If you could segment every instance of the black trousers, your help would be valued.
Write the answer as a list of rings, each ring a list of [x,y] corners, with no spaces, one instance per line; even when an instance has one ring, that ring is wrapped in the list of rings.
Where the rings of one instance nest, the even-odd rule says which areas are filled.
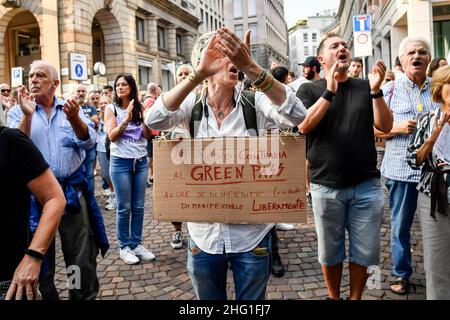
[[[97,266],[96,258],[99,251],[95,241],[91,226],[85,198],[83,195],[80,199],[81,209],[80,213],[70,214],[66,214],[62,217],[59,230],[68,279],[69,291],[69,300],[92,300],[96,298],[99,290],[99,284],[96,272]],[[41,271],[39,288],[42,294],[44,300],[55,300],[59,299],[57,291],[54,283],[55,267],[55,246],[53,242],[46,255],[46,260]]]

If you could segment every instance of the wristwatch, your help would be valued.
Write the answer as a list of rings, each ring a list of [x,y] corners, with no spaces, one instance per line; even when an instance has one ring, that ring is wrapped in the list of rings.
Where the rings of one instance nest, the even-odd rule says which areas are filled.
[[[376,99],[382,97],[383,97],[383,92],[381,89],[377,92],[376,92],[373,90],[370,91],[370,97],[374,99]]]

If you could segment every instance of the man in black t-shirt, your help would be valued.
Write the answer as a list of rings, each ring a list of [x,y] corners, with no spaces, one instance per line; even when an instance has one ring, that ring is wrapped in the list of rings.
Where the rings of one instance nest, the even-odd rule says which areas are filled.
[[[0,204],[0,242],[2,246],[0,253],[0,282],[13,279],[6,298],[11,298],[32,300],[39,297],[37,286],[42,259],[54,237],[62,215],[66,202],[60,186],[40,152],[28,138],[19,130],[0,127]],[[37,229],[30,243],[29,216],[30,190],[43,207],[43,214]]]
[[[304,84],[299,88],[297,95],[308,110],[306,118],[299,126],[300,133],[307,134],[307,156],[310,166],[312,203],[318,240],[318,253],[330,299],[340,299],[340,283],[342,275],[343,262],[346,258],[345,251],[345,229],[349,234],[350,299],[361,299],[368,276],[367,267],[379,264],[380,229],[384,197],[380,182],[380,174],[376,167],[377,162],[373,126],[384,132],[389,132],[392,127],[392,115],[385,102],[380,87],[383,80],[386,68],[383,62],[378,61],[369,76],[370,80],[354,79],[347,76],[350,58],[350,53],[346,41],[332,33],[324,38],[318,48],[318,59],[324,69],[325,79]]]

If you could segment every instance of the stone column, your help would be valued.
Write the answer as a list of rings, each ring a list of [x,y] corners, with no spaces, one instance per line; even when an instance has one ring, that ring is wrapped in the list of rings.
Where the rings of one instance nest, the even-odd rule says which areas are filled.
[[[158,42],[157,27],[157,23],[158,17],[152,14],[148,16],[147,17],[147,39],[149,46],[150,51],[155,52],[159,51],[158,50]]]
[[[422,37],[429,41],[431,45],[431,55],[433,56],[434,52],[433,39],[433,26],[432,7],[432,3],[430,1],[414,0],[410,0],[409,3],[407,15],[408,25],[408,36],[413,37]]]
[[[188,33],[183,36],[183,42],[182,40],[183,46],[183,54],[185,57],[185,61],[186,63],[190,63],[191,59],[191,54],[195,41],[195,35],[191,33]]]
[[[176,59],[177,55],[176,44],[176,27],[174,24],[170,24],[167,28],[167,48],[171,57]]]

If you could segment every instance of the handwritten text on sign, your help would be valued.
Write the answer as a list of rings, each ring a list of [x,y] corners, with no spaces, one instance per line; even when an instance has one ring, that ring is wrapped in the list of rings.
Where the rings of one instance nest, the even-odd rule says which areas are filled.
[[[154,142],[154,220],[173,221],[243,223],[288,222],[306,222],[305,181],[305,149],[304,138],[282,137],[273,135],[268,137],[256,138],[242,137],[228,138],[184,140]]]

